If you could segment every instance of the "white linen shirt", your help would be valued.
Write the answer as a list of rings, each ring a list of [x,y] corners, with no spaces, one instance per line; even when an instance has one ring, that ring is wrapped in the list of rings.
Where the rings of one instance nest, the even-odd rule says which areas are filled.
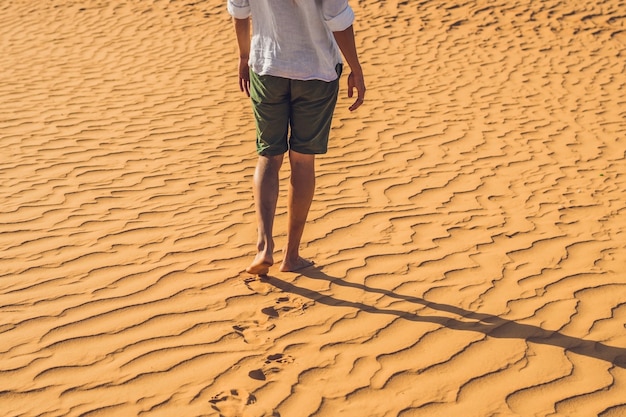
[[[328,82],[337,79],[336,65],[342,62],[341,53],[331,32],[346,30],[354,22],[354,12],[346,0],[227,0],[227,9],[231,16],[238,19],[252,18],[252,35],[249,62],[251,70],[260,75],[270,75],[297,80],[320,80]]]

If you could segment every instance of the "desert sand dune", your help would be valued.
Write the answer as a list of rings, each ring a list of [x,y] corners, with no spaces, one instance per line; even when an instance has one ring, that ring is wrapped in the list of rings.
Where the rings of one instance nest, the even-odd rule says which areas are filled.
[[[255,163],[253,122],[248,101],[237,89],[235,36],[223,1],[9,0],[0,5],[0,147],[0,408],[5,416],[411,416],[626,416],[626,4],[618,0],[565,2],[554,0],[387,1],[353,0],[358,44],[367,77],[366,105],[350,114],[344,78],[328,155],[318,158],[318,187],[304,238],[303,255],[315,260],[315,266],[296,273],[282,273],[274,266],[265,280],[242,272],[254,255],[255,217],[250,184]],[[278,247],[285,243],[286,187],[281,191],[275,232]]]

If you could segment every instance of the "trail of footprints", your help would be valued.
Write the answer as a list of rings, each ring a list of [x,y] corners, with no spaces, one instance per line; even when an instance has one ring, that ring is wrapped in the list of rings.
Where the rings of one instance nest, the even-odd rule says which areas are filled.
[[[305,313],[307,309],[313,305],[314,301],[307,301],[277,291],[273,286],[258,277],[245,278],[244,283],[249,290],[260,296],[267,296],[273,293],[280,294],[270,305],[261,308],[256,319],[240,323],[233,326],[233,330],[248,344],[261,346],[270,343],[272,339],[269,333],[278,326],[274,321],[283,318],[299,316]],[[212,397],[209,401],[212,409],[218,412],[220,417],[240,417],[250,414],[250,409],[258,404],[257,398],[254,394],[242,389],[235,388],[220,392]],[[248,372],[248,378],[257,381],[272,381],[288,366],[295,361],[294,357],[281,353],[273,353],[266,356],[261,366]],[[254,416],[269,417],[280,417],[280,414],[275,410],[264,412],[255,412]]]

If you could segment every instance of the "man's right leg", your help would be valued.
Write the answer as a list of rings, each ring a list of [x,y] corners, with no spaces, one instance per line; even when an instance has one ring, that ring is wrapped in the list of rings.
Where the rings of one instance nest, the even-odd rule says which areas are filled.
[[[313,262],[299,256],[299,248],[306,222],[309,210],[313,199],[315,187],[315,155],[311,154],[301,154],[290,150],[289,157],[291,168],[291,175],[288,198],[288,221],[287,244],[284,251],[284,258],[279,271],[286,272],[293,272],[307,267],[313,265]]]
[[[258,233],[257,248],[257,253],[254,260],[246,270],[246,272],[257,275],[266,275],[269,271],[269,267],[273,265],[274,261],[273,256],[274,247],[273,234],[273,226],[279,191],[279,173],[283,160],[284,154],[274,156],[259,156],[254,176],[254,194]]]

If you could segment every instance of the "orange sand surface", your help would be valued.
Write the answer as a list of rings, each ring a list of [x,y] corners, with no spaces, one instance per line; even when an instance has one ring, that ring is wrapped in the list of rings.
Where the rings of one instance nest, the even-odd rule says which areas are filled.
[[[368,88],[366,105],[350,114],[344,77],[328,155],[318,158],[318,188],[301,252],[317,264],[299,273],[280,273],[275,265],[265,281],[242,272],[255,254],[256,225],[250,184],[255,163],[254,128],[249,103],[237,88],[237,49],[224,0],[3,0],[0,9],[0,414],[4,416],[347,416],[362,417],[419,416],[626,416],[626,2],[619,0],[484,0],[452,1],[351,0],[357,16],[355,28]],[[277,216],[276,246],[285,243],[286,187],[282,187]],[[281,178],[285,186],[290,172],[285,166]]]

